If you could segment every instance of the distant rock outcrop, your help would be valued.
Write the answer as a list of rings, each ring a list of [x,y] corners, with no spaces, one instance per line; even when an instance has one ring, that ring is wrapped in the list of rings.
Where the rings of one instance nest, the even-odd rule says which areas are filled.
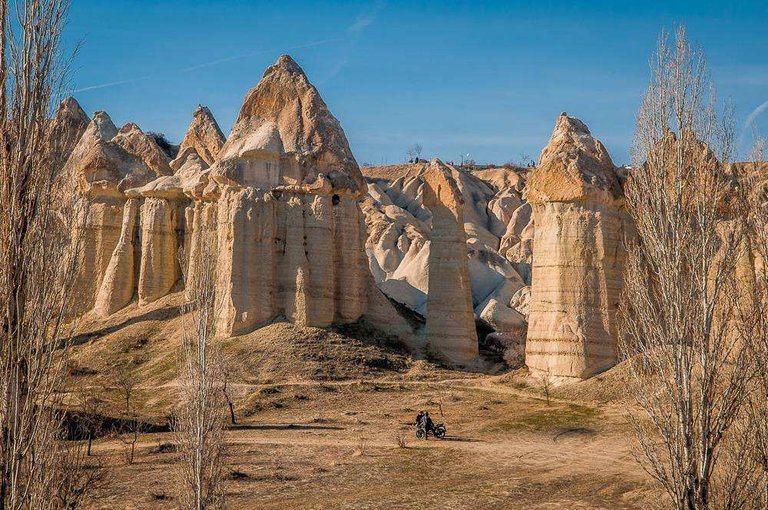
[[[225,137],[209,109],[199,104],[193,116],[193,121],[189,127],[179,147],[179,154],[188,149],[193,149],[202,160],[209,166],[213,164],[217,159],[220,151],[225,142]]]
[[[551,375],[587,378],[614,365],[617,359],[617,334],[615,317],[621,291],[623,262],[622,235],[624,230],[623,195],[614,165],[604,146],[592,137],[586,126],[579,120],[562,114],[557,121],[553,135],[540,157],[540,164],[526,182],[525,197],[531,205],[535,234],[532,253],[532,282],[526,348],[526,363],[532,370],[549,371]]]
[[[364,168],[363,173],[368,183],[368,195],[362,203],[369,234],[366,246],[371,271],[379,288],[390,298],[425,316],[429,315],[427,303],[432,282],[430,262],[434,221],[432,207],[426,203],[427,177],[432,164],[417,164]],[[525,304],[518,294],[526,285],[513,264],[498,252],[500,240],[492,231],[495,225],[502,224],[526,206],[521,196],[524,179],[513,168],[498,168],[472,172],[449,165],[440,165],[454,183],[462,203],[463,227],[472,306],[475,317],[497,332],[524,338],[526,325],[525,317],[515,306]]]

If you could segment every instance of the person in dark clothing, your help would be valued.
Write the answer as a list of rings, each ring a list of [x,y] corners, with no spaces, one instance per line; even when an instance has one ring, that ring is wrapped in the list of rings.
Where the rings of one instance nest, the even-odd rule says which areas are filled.
[[[419,427],[422,425],[422,421],[424,416],[424,411],[422,410],[420,410],[415,420],[416,426]]]
[[[427,436],[430,432],[434,433],[434,424],[427,410],[424,415],[425,426],[425,430],[427,433]]]

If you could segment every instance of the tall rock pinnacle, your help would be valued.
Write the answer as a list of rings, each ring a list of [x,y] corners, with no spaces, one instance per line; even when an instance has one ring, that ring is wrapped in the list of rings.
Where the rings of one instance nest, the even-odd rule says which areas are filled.
[[[594,138],[580,120],[562,114],[557,120],[553,135],[540,157],[540,165],[527,180],[525,195],[532,205],[535,228],[532,264],[532,284],[528,334],[526,345],[526,363],[533,371],[546,371],[555,376],[587,378],[614,365],[617,358],[617,333],[615,316],[621,290],[623,261],[622,236],[624,228],[622,192],[614,165],[604,146]]]
[[[213,179],[222,184],[267,188],[283,185],[306,185],[314,183],[320,174],[324,174],[335,188],[360,193],[367,188],[339,122],[330,112],[316,89],[309,81],[300,66],[286,54],[266,70],[259,84],[247,94],[239,116],[212,172]]]

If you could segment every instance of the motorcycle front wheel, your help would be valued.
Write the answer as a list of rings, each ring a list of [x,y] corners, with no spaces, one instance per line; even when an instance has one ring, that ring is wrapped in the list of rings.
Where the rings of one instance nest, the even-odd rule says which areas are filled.
[[[416,434],[417,439],[424,439],[426,434],[424,430],[422,429],[417,429]]]

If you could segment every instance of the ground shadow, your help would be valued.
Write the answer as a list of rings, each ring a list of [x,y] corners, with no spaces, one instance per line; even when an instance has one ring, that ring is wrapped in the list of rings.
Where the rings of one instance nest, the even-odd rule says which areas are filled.
[[[560,439],[564,437],[573,436],[592,436],[596,434],[596,431],[590,428],[584,427],[567,427],[559,430],[553,437],[553,441],[556,442]]]
[[[182,310],[182,305],[167,307],[149,311],[141,315],[134,317],[115,325],[110,326],[100,329],[80,334],[67,339],[70,345],[77,346],[113,333],[128,326],[145,321],[166,319],[172,316],[180,315]]]
[[[301,424],[239,424],[235,425],[231,425],[226,428],[229,430],[345,430],[344,427],[325,425]]]
[[[482,440],[465,437],[459,436],[446,436],[442,439],[433,439],[431,438],[427,441],[436,441],[463,442],[467,442],[476,443],[483,442]]]

